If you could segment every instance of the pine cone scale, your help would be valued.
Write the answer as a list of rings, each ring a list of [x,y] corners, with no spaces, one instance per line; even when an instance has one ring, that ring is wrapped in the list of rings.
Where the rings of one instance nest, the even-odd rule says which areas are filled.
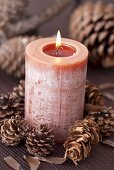
[[[113,34],[114,22],[114,6],[113,4],[100,2],[99,1],[95,2],[96,3],[88,1],[82,5],[82,4],[74,11],[71,17],[70,24],[70,34],[71,38],[75,39],[81,42],[87,46],[89,50],[90,53],[89,58],[90,63],[91,63],[98,66],[98,65],[102,65],[104,67],[113,67],[114,65],[114,59],[113,54],[114,50],[113,45],[113,40],[111,43],[110,38],[111,38]],[[109,12],[110,10],[110,14]],[[110,49],[111,47],[111,51]]]

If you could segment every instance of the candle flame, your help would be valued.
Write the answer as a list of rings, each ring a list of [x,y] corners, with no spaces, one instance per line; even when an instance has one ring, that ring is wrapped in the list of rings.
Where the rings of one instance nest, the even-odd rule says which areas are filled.
[[[56,48],[59,48],[61,45],[61,35],[59,30],[58,29],[56,40]]]

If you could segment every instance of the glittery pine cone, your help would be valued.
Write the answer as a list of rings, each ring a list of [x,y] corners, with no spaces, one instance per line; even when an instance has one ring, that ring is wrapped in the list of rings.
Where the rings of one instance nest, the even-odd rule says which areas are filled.
[[[48,129],[47,125],[41,125],[40,128],[36,129],[34,129],[30,132],[29,133],[26,141],[26,145],[27,149],[31,154],[35,155],[39,155],[43,156],[48,155],[53,151],[54,143],[54,136],[52,134],[50,129]]]
[[[81,5],[73,12],[70,22],[70,34],[71,38],[75,39],[81,42],[87,46],[88,48],[90,53],[89,57],[89,61],[95,65],[101,65],[105,67],[110,67],[114,66],[114,19],[114,5],[109,3],[106,4],[100,1],[98,1],[95,3],[89,1]]]
[[[92,146],[96,144],[100,141],[101,137],[99,133],[99,126],[94,121],[87,119],[83,119],[85,120],[80,120],[75,122],[75,123],[69,130],[68,138],[67,139],[64,144],[65,150],[66,150],[65,157],[67,157],[71,159],[76,165],[78,161],[79,161],[86,158],[90,153]]]

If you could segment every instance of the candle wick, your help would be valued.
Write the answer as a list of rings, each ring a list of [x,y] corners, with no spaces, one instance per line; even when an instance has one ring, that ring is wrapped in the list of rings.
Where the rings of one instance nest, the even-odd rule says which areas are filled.
[[[60,46],[59,46],[59,47],[55,49],[57,50],[53,53],[58,57],[60,56],[60,51],[59,50],[64,48]]]

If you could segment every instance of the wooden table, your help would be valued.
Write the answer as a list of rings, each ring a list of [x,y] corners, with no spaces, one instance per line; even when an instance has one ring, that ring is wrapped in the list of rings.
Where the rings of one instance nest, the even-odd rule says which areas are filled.
[[[41,163],[39,170],[114,170],[114,148],[112,148],[109,146],[102,144],[97,144],[99,145],[95,146],[91,153],[91,155],[84,161],[82,161],[78,164],[77,168],[71,161],[68,161],[62,165],[57,165],[46,163]],[[23,159],[23,154],[26,154],[26,151],[22,145],[20,145],[16,147],[8,147],[3,144],[0,143],[0,170],[11,170],[11,168],[5,164],[3,158],[10,155],[11,156],[18,160],[23,167],[24,170],[29,170],[29,167],[28,167],[26,162]],[[88,79],[97,84],[105,82],[114,82],[114,69],[110,69],[106,70],[102,69],[89,68],[88,71]],[[8,76],[1,71],[0,72],[0,93],[6,93],[11,90],[13,86],[17,84],[17,80],[15,80],[11,77]],[[53,156],[62,156],[64,155],[64,151],[62,146],[58,146],[57,145],[56,150],[53,154]],[[114,103],[107,101],[107,104],[114,107]]]

